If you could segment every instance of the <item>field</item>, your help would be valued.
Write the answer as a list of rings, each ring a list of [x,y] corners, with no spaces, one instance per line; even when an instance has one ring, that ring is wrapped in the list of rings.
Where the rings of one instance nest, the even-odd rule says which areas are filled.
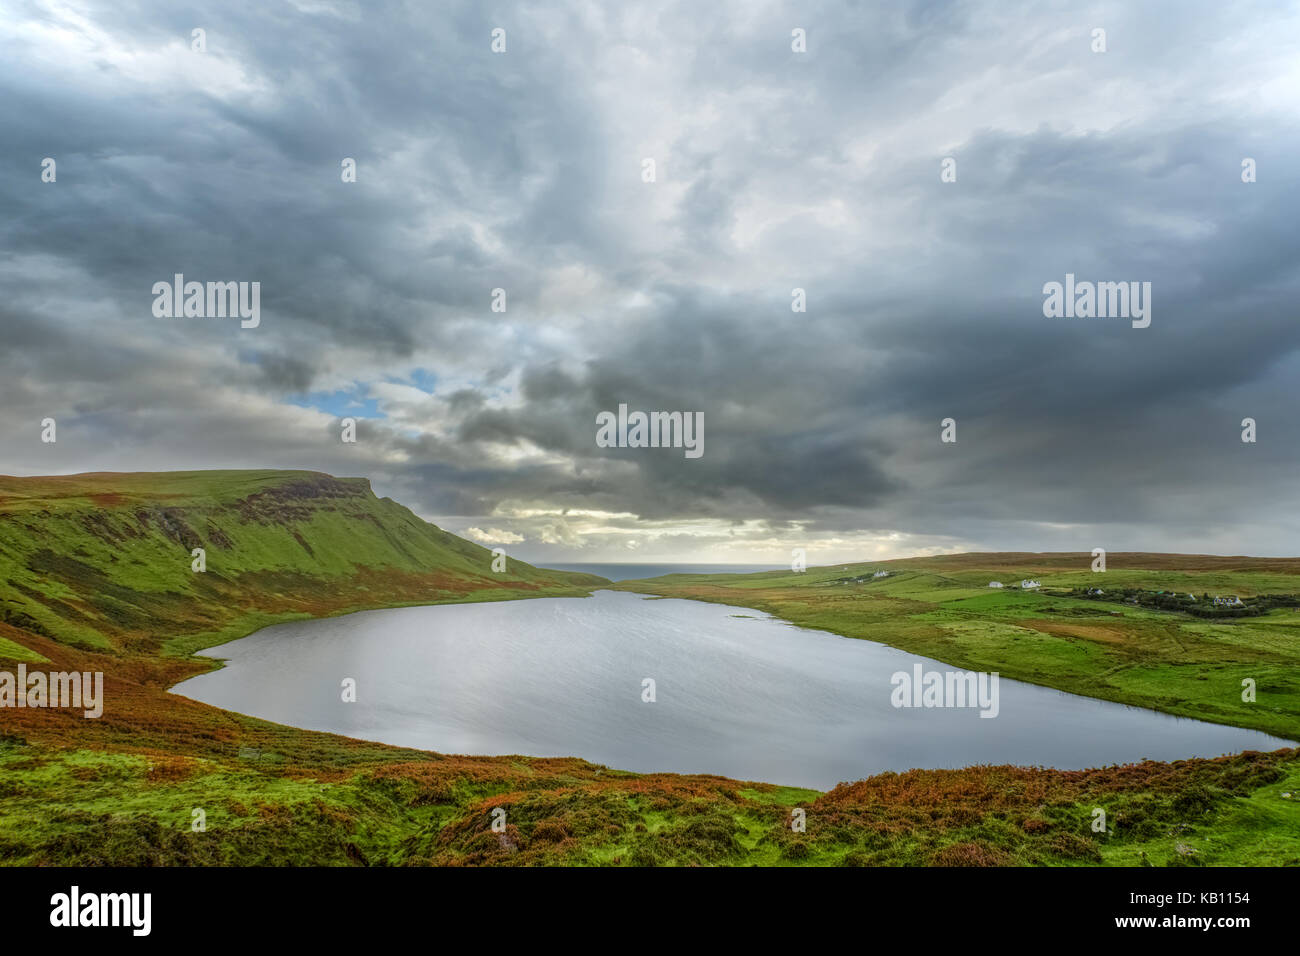
[[[886,774],[819,793],[714,777],[627,773],[574,758],[468,757],[413,751],[275,725],[170,695],[166,688],[214,664],[190,654],[278,621],[393,605],[587,594],[604,580],[511,563],[504,575],[490,571],[490,552],[422,521],[394,501],[374,497],[366,481],[301,472],[216,472],[0,479],[0,666],[105,672],[105,715],[92,721],[66,710],[0,708],[0,862],[11,865],[458,865],[563,863],[585,865],[1091,865],[1300,864],[1300,752],[1292,751],[1069,772],[1005,767]],[[1296,611],[1286,610],[1231,624],[1037,594],[988,593],[988,578],[1034,574],[1048,589],[1096,583],[1077,556],[975,555],[891,563],[896,577],[861,585],[829,583],[851,570],[623,583],[625,589],[757,607],[803,625],[882,641],[955,664],[1179,713],[1300,737],[1294,674]],[[1300,562],[1183,557],[1113,556],[1109,574],[1197,591],[1293,592]],[[1239,701],[1243,676],[1259,684],[1256,705]],[[192,549],[206,549],[207,571],[191,571]],[[507,811],[504,833],[489,826],[496,808]],[[793,810],[806,812],[806,833],[791,829]],[[1105,832],[1092,830],[1098,807],[1107,814]]]
[[[1106,573],[1091,572],[1089,554],[949,556],[749,575],[670,576],[646,581],[619,581],[618,589],[756,608],[801,626],[881,642],[966,669],[997,671],[1004,676],[1090,696],[1263,731],[1300,741],[1300,607],[1280,608],[1260,617],[1209,621],[1182,614],[1137,607],[1115,600],[1086,600],[1066,595],[1070,589],[1100,587],[1112,593],[1129,588],[1242,596],[1300,592],[1300,560],[1130,554],[1110,554]],[[1014,585],[1027,578],[1040,581],[1041,589],[988,588],[990,580]],[[1255,682],[1256,700],[1243,700],[1244,680]],[[872,577],[883,569],[890,577]]]

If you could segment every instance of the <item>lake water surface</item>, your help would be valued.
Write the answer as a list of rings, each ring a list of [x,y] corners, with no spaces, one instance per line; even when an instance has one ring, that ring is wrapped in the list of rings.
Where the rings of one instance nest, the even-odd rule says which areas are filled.
[[[981,718],[977,709],[894,708],[890,675],[922,663],[927,671],[954,668],[883,645],[797,628],[755,611],[684,600],[653,600],[631,593],[600,591],[586,599],[558,598],[366,611],[342,617],[279,624],[205,653],[229,660],[226,668],[182,682],[173,691],[206,703],[290,725],[445,753],[577,756],[619,769],[713,774],[822,789],[886,770],[1001,764],[1080,768],[1151,759],[1166,760],[1291,746],[1266,734],[1172,716],[1001,679],[998,717]],[[341,701],[342,679],[357,680],[357,702]],[[643,678],[655,680],[656,702],[642,701]]]

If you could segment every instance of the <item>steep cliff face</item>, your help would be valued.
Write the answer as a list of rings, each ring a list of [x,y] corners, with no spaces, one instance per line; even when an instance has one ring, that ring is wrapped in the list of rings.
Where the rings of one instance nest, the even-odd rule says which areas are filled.
[[[541,569],[507,558],[505,572],[493,572],[491,551],[433,526],[393,500],[376,498],[367,480],[296,471],[216,471],[82,475],[27,478],[0,477],[0,621],[69,645],[108,651],[150,651],[188,647],[186,636],[218,631],[249,615],[320,614],[356,607],[398,603],[488,599],[545,594],[581,594],[604,579]],[[195,570],[195,549],[202,549],[203,571]]]

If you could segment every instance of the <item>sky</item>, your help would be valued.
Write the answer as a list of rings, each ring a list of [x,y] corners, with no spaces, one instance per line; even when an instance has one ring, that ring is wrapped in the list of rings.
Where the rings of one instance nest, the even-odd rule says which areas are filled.
[[[1300,169],[1300,9],[1289,3],[784,3],[380,2],[68,3],[0,1],[0,474],[291,467],[359,477],[443,528],[530,561],[786,564],[800,547],[811,565],[974,550],[1130,550],[1269,555],[1300,554]],[[181,273],[187,281],[259,282],[260,320],[156,315],[154,285]],[[596,416],[619,408],[703,415],[703,450],[599,446]],[[1150,283],[1150,320],[1045,316],[1045,284],[1076,281]]]

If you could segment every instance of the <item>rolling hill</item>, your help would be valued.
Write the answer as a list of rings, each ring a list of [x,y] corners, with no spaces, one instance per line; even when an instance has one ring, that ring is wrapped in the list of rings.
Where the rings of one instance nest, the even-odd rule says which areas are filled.
[[[390,746],[288,727],[219,709],[167,692],[178,681],[216,665],[191,653],[286,619],[397,605],[586,595],[605,579],[537,568],[510,559],[506,573],[493,573],[490,551],[436,528],[392,500],[376,498],[365,480],[298,471],[221,471],[0,478],[0,672],[29,667],[103,672],[105,707],[97,720],[67,709],[0,707],[0,865],[1149,865],[1300,863],[1300,750],[1078,771],[993,767],[887,773],[822,793],[705,775],[631,774],[573,757],[453,756]],[[1120,673],[1141,674],[1141,660],[1169,671],[1123,689],[1153,707],[1217,663],[1287,678],[1293,671],[1295,612],[1276,611],[1246,624],[1197,623],[1141,608],[1124,631],[1097,605],[1049,595],[987,595],[979,579],[992,568],[1050,575],[1078,575],[1076,556],[1016,555],[912,559],[882,584],[835,583],[856,573],[847,566],[787,574],[662,579],[619,586],[763,608],[809,626],[883,640],[969,666],[1031,667],[1035,649],[1067,648],[1074,654],[1039,656],[1044,683],[1095,678],[1098,697]],[[1241,590],[1275,589],[1295,572],[1289,567],[1183,567],[1168,557],[1125,572],[1135,581],[1206,573]],[[1267,722],[1296,723],[1290,693]],[[1098,805],[1112,823],[1105,834],[1090,829]],[[806,833],[790,828],[793,809],[806,810]],[[504,833],[490,829],[497,808],[509,813]],[[192,571],[193,549],[205,549],[206,571]],[[1087,616],[1106,616],[1109,631],[1094,630]],[[1242,712],[1204,715],[1249,724]]]

